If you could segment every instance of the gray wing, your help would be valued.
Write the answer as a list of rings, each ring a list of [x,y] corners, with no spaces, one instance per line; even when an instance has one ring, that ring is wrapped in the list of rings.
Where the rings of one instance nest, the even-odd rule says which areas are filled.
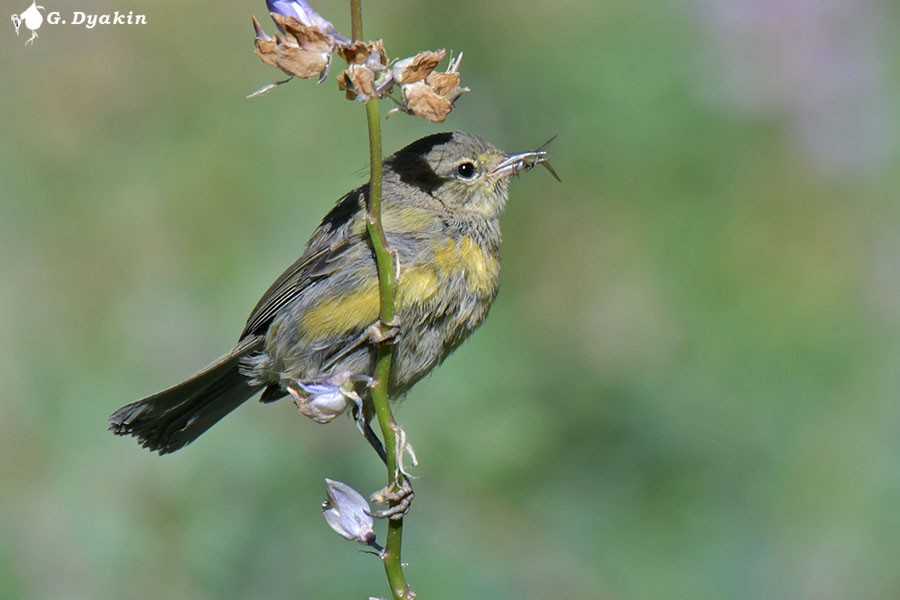
[[[261,298],[251,313],[240,338],[250,335],[264,335],[268,327],[281,310],[290,304],[306,290],[310,284],[329,276],[339,269],[340,260],[350,248],[354,217],[360,216],[367,189],[366,185],[344,196],[328,214],[313,234],[303,255],[277,278]]]

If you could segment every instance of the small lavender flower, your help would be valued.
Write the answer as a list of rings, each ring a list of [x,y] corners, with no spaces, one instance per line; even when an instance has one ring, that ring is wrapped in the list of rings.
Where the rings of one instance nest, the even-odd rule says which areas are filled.
[[[333,25],[312,9],[308,3],[302,0],[267,0],[266,4],[270,12],[295,18],[306,26],[316,27],[324,31],[328,31],[333,30]]]
[[[362,415],[362,400],[354,389],[355,383],[372,381],[369,376],[352,374],[348,371],[343,371],[326,379],[310,382],[294,381],[286,387],[296,405],[302,414],[319,423],[328,423],[344,412],[351,402],[356,405]]]
[[[267,6],[270,12],[283,16],[295,18],[304,26],[316,28],[324,33],[338,45],[349,43],[349,38],[336,31],[332,23],[321,16],[306,2],[302,0],[267,0]],[[281,24],[276,20],[276,24],[281,31]]]
[[[373,528],[374,521],[368,503],[364,497],[351,487],[341,482],[325,478],[326,485],[327,499],[322,505],[324,518],[331,528],[343,538],[370,546],[381,552],[383,548],[375,542],[375,534]]]

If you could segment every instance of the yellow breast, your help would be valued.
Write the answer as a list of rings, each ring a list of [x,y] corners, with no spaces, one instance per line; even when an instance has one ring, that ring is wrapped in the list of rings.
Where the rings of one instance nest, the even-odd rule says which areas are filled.
[[[463,280],[466,292],[479,296],[492,296],[496,291],[499,278],[500,264],[497,258],[485,252],[466,235],[457,240],[451,240],[434,248],[434,266],[401,266],[397,283],[397,308],[402,313],[417,306],[423,306],[432,300],[442,286],[453,280]],[[313,338],[324,339],[329,337],[363,329],[377,320],[380,307],[378,282],[374,276],[356,289],[338,296],[325,299],[307,311],[300,319],[300,329]]]
[[[495,293],[499,277],[500,265],[498,258],[487,253],[467,236],[463,236],[458,240],[450,240],[445,244],[437,247],[434,252],[436,266],[442,277],[452,277],[461,274],[465,277],[470,290],[479,295],[490,295]]]

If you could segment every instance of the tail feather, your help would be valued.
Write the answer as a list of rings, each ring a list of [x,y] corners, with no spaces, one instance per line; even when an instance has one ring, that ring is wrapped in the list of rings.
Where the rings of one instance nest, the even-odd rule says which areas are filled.
[[[261,336],[248,336],[226,355],[187,380],[167,389],[122,407],[109,417],[110,429],[118,435],[131,435],[137,438],[142,446],[162,454],[173,452],[190,443],[257,392],[261,386],[252,386],[239,370],[240,359],[245,355],[261,348],[264,340]]]

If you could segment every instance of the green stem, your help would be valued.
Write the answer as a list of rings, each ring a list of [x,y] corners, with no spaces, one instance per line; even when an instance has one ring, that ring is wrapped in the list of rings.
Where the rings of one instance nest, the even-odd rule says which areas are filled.
[[[381,219],[382,170],[382,149],[378,98],[373,98],[366,102],[370,156],[370,177],[366,226],[375,256],[378,274],[380,298],[380,321],[391,327],[395,318],[395,282],[394,257],[388,246]],[[396,428],[389,401],[389,386],[394,345],[381,343],[377,348],[374,382],[370,394],[382,434],[386,453],[389,488],[398,489],[403,484],[397,462],[397,439]],[[386,545],[383,561],[392,594],[395,600],[414,598],[403,573],[401,557],[403,521],[389,519]],[[362,19],[361,0],[351,0],[351,20],[352,36],[354,40],[362,39]]]
[[[378,273],[380,290],[380,318],[383,323],[389,324],[393,322],[395,317],[395,282],[394,259],[383,229],[381,214],[382,176],[382,150],[378,98],[373,98],[366,102],[366,112],[368,125],[370,156],[370,178],[368,202],[367,230],[370,237],[375,255]],[[382,345],[382,349],[392,350],[392,345]]]
[[[354,41],[361,40],[362,38],[362,19],[361,0],[350,0],[351,20],[351,36]]]
[[[378,268],[381,304],[380,321],[390,324],[394,322],[394,301],[395,291],[393,255],[388,248],[381,222],[381,166],[380,119],[377,99],[372,99],[365,104],[368,119],[372,162],[371,167],[367,229],[371,239]],[[370,394],[382,434],[386,453],[389,488],[399,489],[402,484],[397,462],[397,438],[394,421],[389,402],[389,385],[393,355],[393,344],[378,345],[374,381]],[[389,519],[384,558],[384,565],[393,596],[397,600],[410,598],[410,591],[402,570],[401,556],[403,521]]]

